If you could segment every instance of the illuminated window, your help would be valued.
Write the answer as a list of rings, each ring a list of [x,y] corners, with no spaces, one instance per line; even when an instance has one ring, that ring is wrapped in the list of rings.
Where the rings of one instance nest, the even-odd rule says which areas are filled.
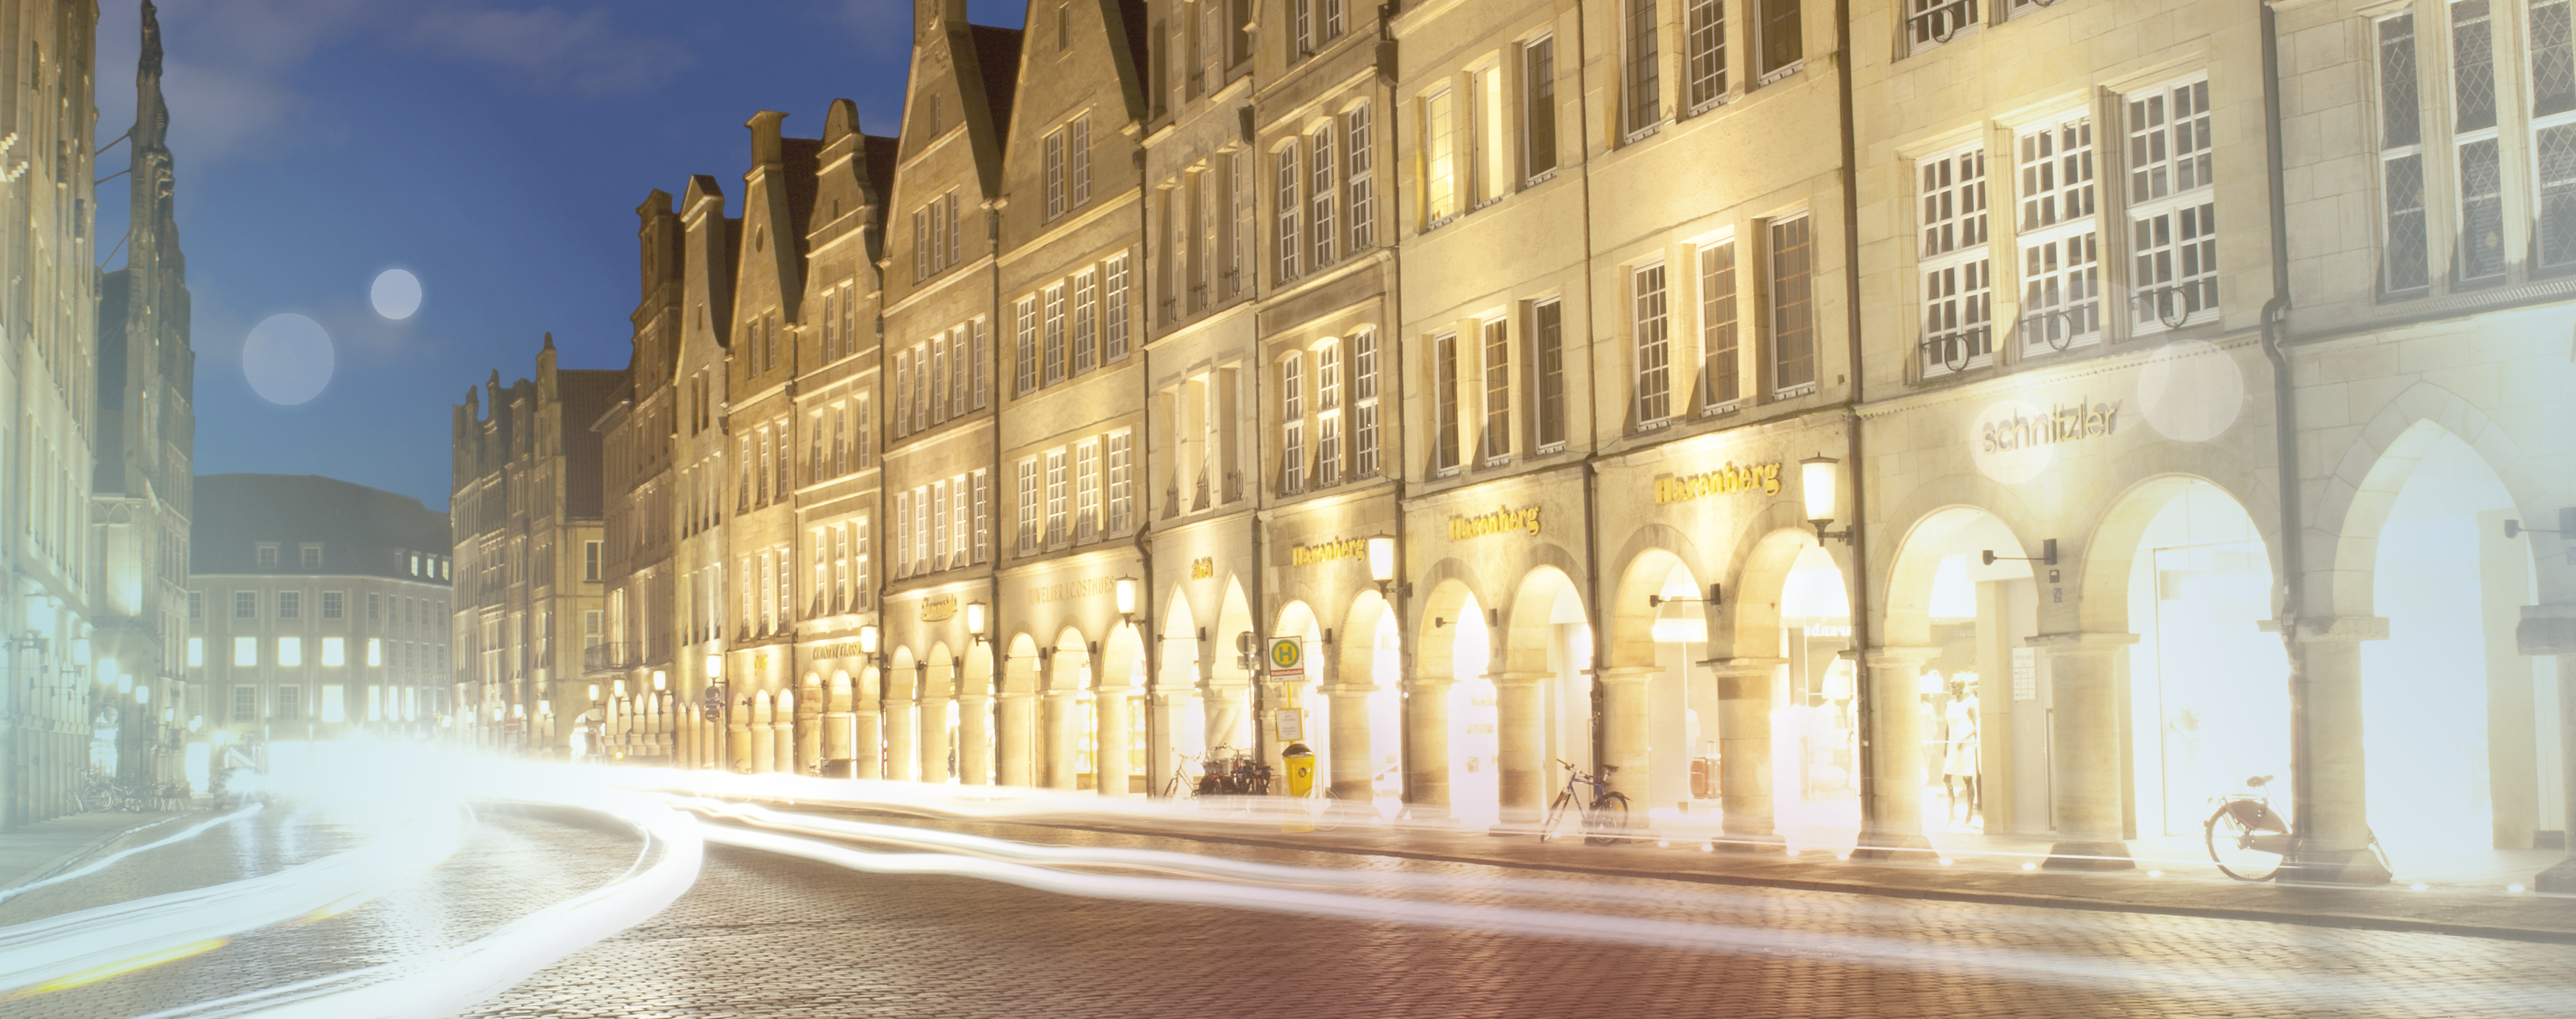
[[[381,638],[369,638],[366,643],[365,662],[366,666],[373,668],[380,668],[384,665],[383,642]]]
[[[1923,283],[1923,331],[1920,338],[1921,368],[1926,377],[1962,371],[1990,362],[1992,281],[1987,204],[1986,155],[1982,145],[1918,161],[1920,216],[1919,272]]]
[[[237,667],[252,667],[257,665],[257,637],[235,637],[234,642],[233,665]]]
[[[324,637],[321,644],[321,664],[326,667],[339,667],[345,665],[345,656],[344,639],[340,637]]]
[[[191,667],[204,667],[204,639],[200,637],[189,637],[187,641],[186,653],[187,657],[187,664]]]
[[[1633,271],[1634,385],[1634,425],[1639,428],[1656,427],[1670,418],[1670,369],[1669,326],[1664,265],[1657,263]]]
[[[283,667],[300,667],[302,662],[300,637],[280,637],[277,641],[278,664]]]

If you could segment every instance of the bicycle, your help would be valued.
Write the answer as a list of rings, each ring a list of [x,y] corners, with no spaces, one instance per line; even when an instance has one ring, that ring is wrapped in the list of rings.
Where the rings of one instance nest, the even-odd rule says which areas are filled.
[[[2289,820],[2271,808],[2262,790],[2276,776],[2264,775],[2249,778],[2246,783],[2251,792],[2225,794],[2204,824],[2204,841],[2217,868],[2231,879],[2248,882],[2274,880],[2293,844]],[[2367,846],[2385,872],[2389,868],[2386,852],[2373,833]]]
[[[1247,751],[1233,750],[1228,757],[1216,758],[1215,754],[1232,749],[1221,746],[1211,752],[1211,762],[1198,783],[1197,794],[1202,797],[1215,795],[1234,796],[1265,796],[1269,794],[1273,770]]]
[[[1559,825],[1571,810],[1577,816],[1580,829],[1588,845],[1601,846],[1617,844],[1625,838],[1630,805],[1624,794],[1608,790],[1607,774],[1617,770],[1617,766],[1604,764],[1602,776],[1593,776],[1560,759],[1556,763],[1568,769],[1569,777],[1550,805],[1538,837],[1543,842],[1553,837]],[[1587,801],[1577,791],[1578,786],[1590,787],[1591,795]]]
[[[1174,800],[1195,797],[1197,790],[1196,784],[1184,784],[1182,780],[1191,765],[1197,762],[1200,758],[1197,754],[1176,752],[1176,763],[1161,794],[1161,799]]]

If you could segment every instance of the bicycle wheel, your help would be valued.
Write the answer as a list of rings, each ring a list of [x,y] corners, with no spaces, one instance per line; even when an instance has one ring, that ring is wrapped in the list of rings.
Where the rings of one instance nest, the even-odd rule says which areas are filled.
[[[1329,831],[1340,827],[1346,820],[1344,803],[1328,783],[1320,787],[1318,796],[1314,797],[1308,811],[1310,827],[1316,831]]]
[[[1572,793],[1565,791],[1560,791],[1548,808],[1538,832],[1538,839],[1543,842],[1555,837],[1558,826],[1566,819],[1573,804]]]
[[[2282,855],[2254,847],[2254,839],[2260,834],[2247,825],[2237,813],[2223,804],[2204,822],[2205,841],[2213,861],[2223,874],[2240,881],[2257,882],[2270,880],[2277,872],[2283,859]]]
[[[1615,845],[1625,840],[1629,814],[1629,803],[1623,793],[1611,792],[1598,799],[1585,813],[1586,844],[1596,846]]]

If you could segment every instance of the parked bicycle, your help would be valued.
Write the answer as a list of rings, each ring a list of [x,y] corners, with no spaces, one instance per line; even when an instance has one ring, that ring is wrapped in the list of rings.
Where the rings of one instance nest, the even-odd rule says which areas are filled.
[[[1552,801],[1540,830],[1541,842],[1554,837],[1561,823],[1571,819],[1576,821],[1587,844],[1598,846],[1616,844],[1624,838],[1628,826],[1629,802],[1623,793],[1608,790],[1607,774],[1617,770],[1616,766],[1604,764],[1601,776],[1591,775],[1560,759],[1556,763],[1570,771],[1566,783]],[[1587,796],[1579,788],[1590,791]]]
[[[1171,800],[1185,798],[1195,795],[1197,787],[1195,783],[1184,783],[1183,779],[1190,767],[1200,759],[1198,754],[1191,753],[1176,753],[1175,765],[1161,794],[1162,799]]]
[[[1211,752],[1209,765],[1198,782],[1197,795],[1203,797],[1216,795],[1231,796],[1265,796],[1269,794],[1273,775],[1271,767],[1246,750],[1235,750],[1221,746]]]
[[[2227,794],[2219,799],[2217,807],[2204,824],[2205,841],[2212,859],[2222,873],[2238,881],[2257,882],[2275,879],[2293,844],[2289,819],[2271,808],[2263,788],[2276,777],[2264,774],[2247,779],[2248,792]],[[2384,871],[2389,867],[2385,852],[2373,834],[2368,845]]]

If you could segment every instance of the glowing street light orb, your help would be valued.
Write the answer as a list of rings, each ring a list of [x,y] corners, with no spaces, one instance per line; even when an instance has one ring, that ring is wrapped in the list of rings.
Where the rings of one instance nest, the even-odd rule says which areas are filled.
[[[384,270],[375,279],[370,289],[370,300],[377,313],[389,320],[405,320],[416,312],[421,303],[423,294],[420,282],[416,276],[407,270],[397,268]]]
[[[259,397],[279,406],[297,406],[318,397],[334,375],[335,359],[333,342],[323,327],[307,316],[285,312],[260,321],[246,337],[242,351],[242,368],[245,378]]]

